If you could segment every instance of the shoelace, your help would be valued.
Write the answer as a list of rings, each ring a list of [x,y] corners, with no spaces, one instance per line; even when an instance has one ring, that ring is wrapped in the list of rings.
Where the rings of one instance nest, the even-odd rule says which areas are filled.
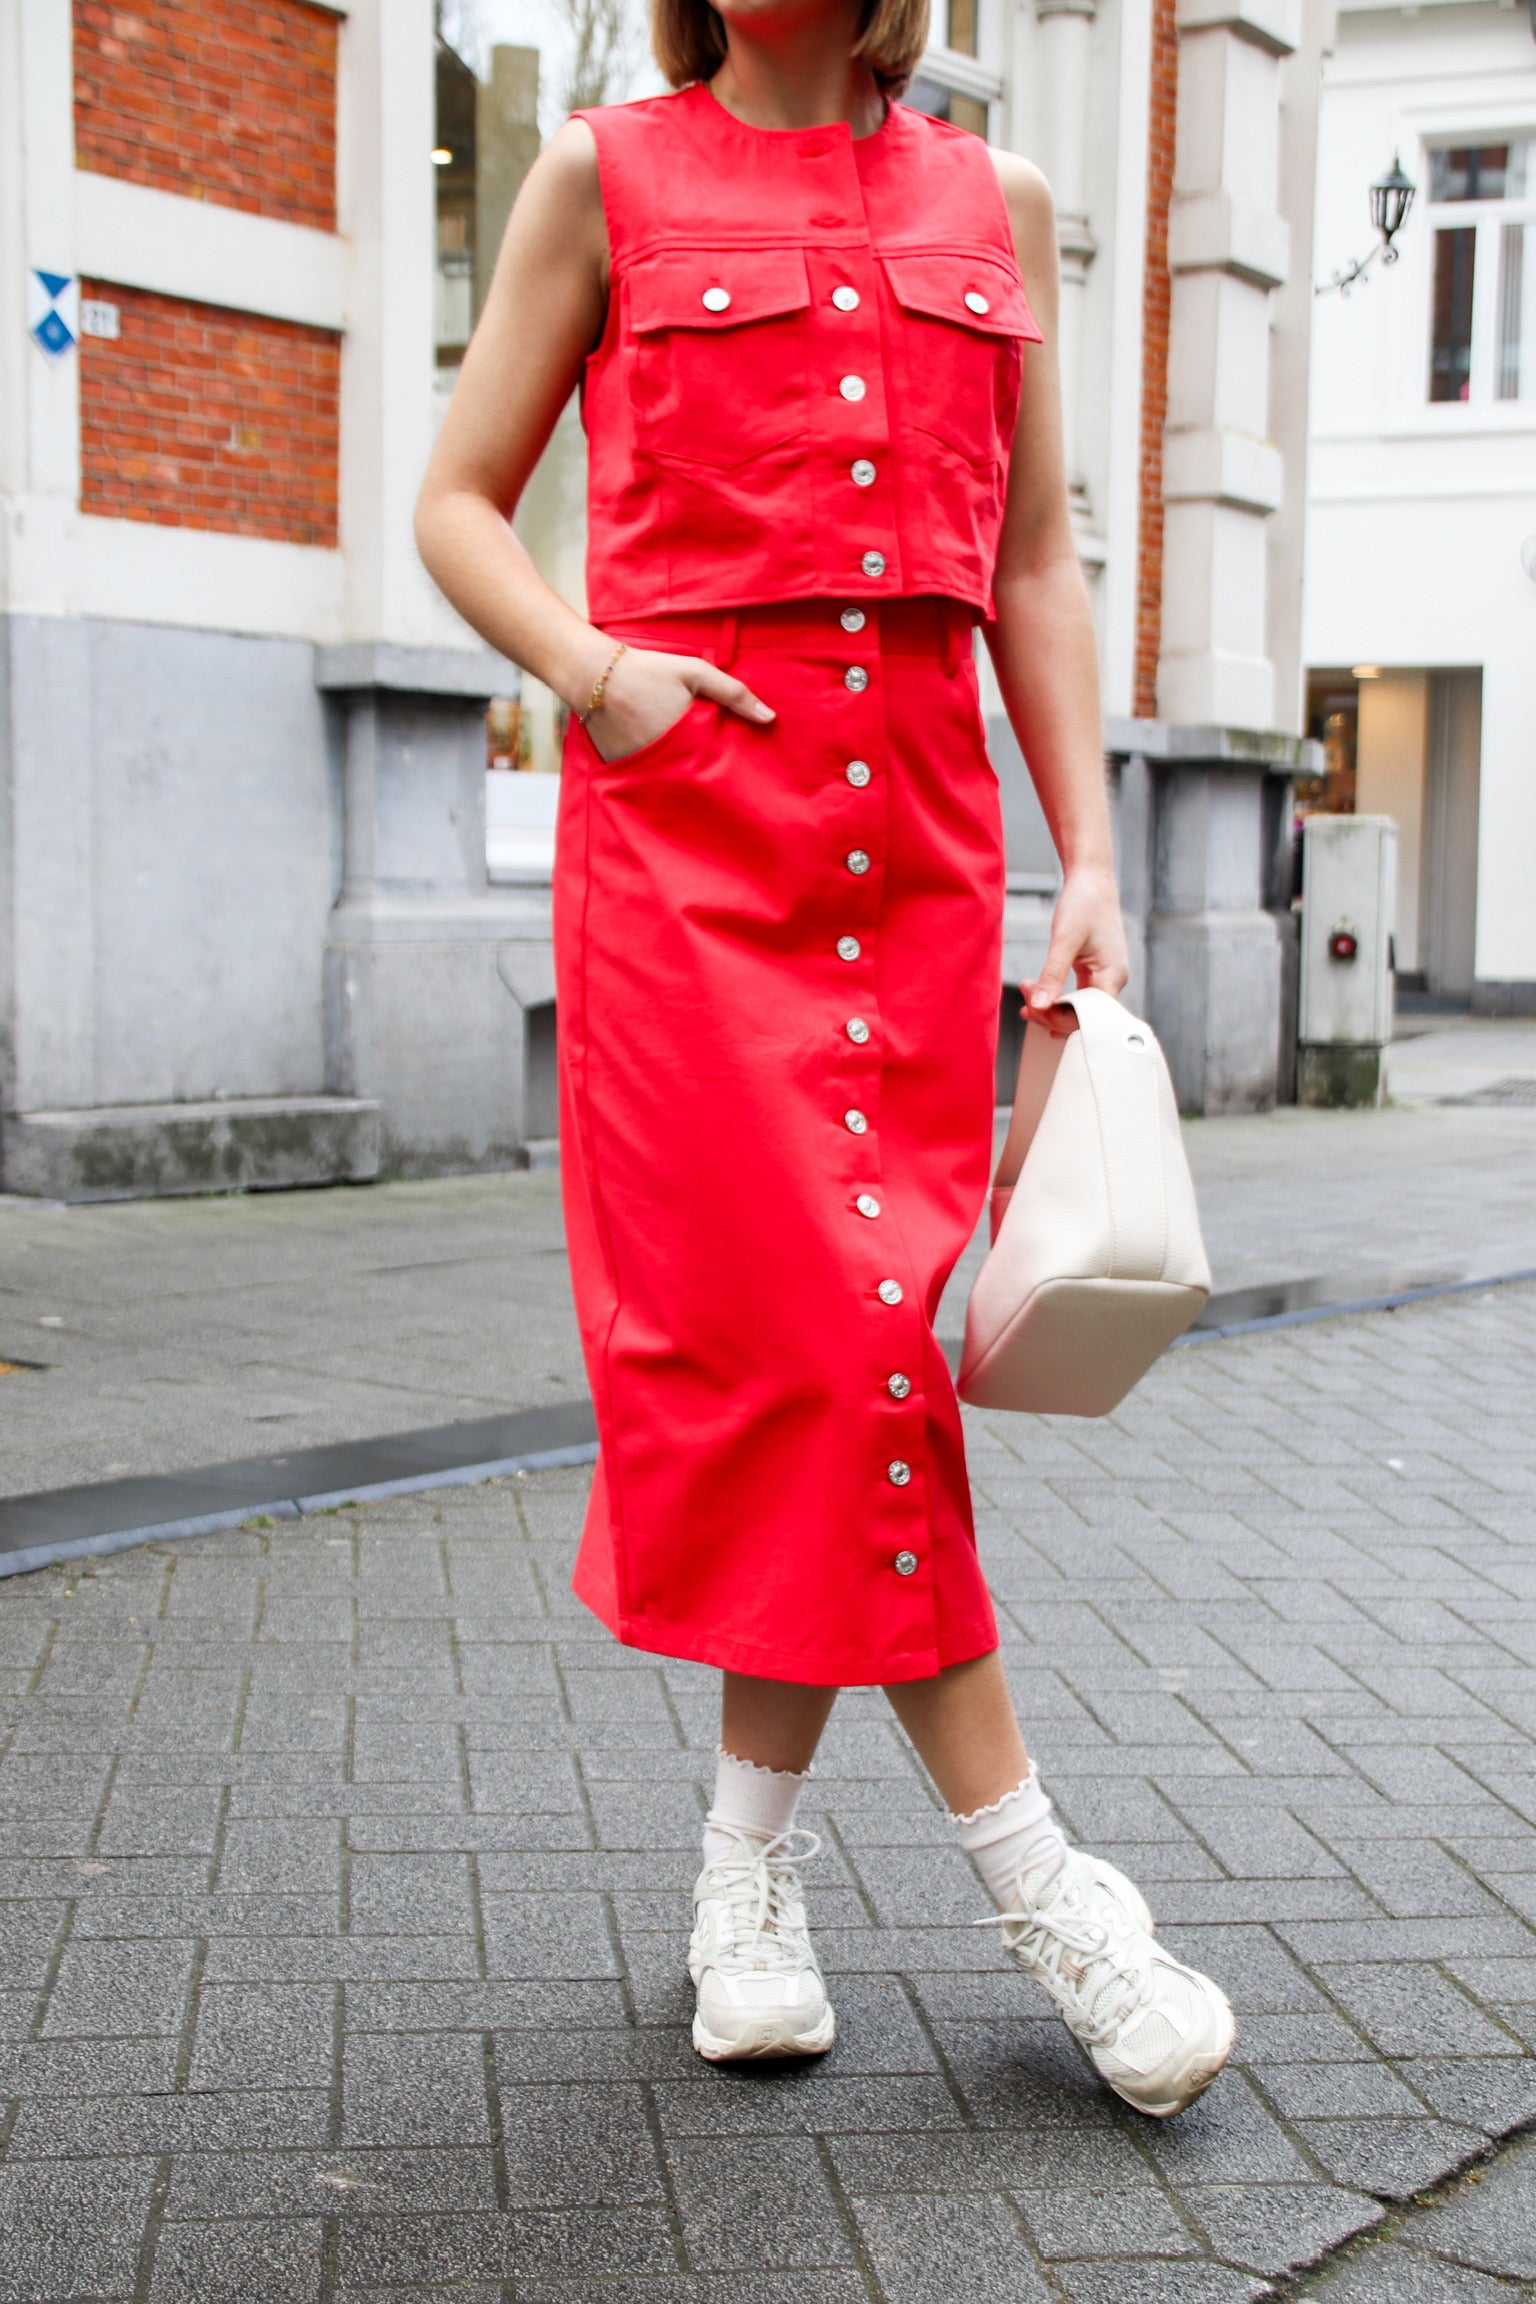
[[[973,1923],[979,1927],[997,1926],[1015,1933],[1005,1938],[1010,1950],[1027,1954],[1060,2004],[1074,2013],[1074,2029],[1087,2045],[1107,2046],[1127,2020],[1150,2001],[1153,1980],[1144,1964],[1131,1958],[1129,1947],[1120,1945],[1110,1927],[1084,1910],[1081,1900],[1049,1892],[1058,1885],[1053,1881],[1046,1890],[1047,1900],[1023,1912],[999,1913]],[[1070,1955],[1080,1956],[1077,1976],[1064,1973]]]
[[[724,1934],[713,1950],[722,1967],[736,1969],[765,1966],[765,1955],[808,1956],[809,1944],[802,1920],[793,1916],[800,1889],[798,1867],[820,1853],[820,1837],[801,1828],[793,1828],[764,1843],[739,1838],[731,1854],[710,1867],[711,1880],[719,1884]]]

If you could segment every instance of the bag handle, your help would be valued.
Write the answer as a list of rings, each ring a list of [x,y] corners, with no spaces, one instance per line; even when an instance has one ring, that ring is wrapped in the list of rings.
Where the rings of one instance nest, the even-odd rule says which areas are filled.
[[[993,1180],[993,1192],[1009,1193],[1016,1184],[1045,1107],[1069,1035],[1058,1038],[1040,1024],[1031,1022],[1026,1015],[1024,1037],[1008,1130]],[[1056,1004],[1076,1010],[1076,995],[1068,991]]]

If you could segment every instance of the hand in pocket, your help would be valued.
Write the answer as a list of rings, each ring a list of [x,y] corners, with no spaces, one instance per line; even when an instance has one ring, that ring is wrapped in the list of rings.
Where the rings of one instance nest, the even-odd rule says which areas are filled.
[[[697,698],[709,698],[753,723],[766,724],[776,715],[737,678],[700,658],[629,647],[617,660],[604,683],[602,703],[584,722],[595,749],[606,763],[617,763],[660,739],[682,720]]]

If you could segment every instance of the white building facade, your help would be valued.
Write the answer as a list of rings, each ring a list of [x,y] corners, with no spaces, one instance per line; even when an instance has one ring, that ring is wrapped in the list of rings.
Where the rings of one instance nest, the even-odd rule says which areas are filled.
[[[1344,0],[1324,80],[1317,181],[1317,280],[1325,282],[1370,242],[1364,191],[1398,153],[1417,190],[1394,267],[1373,266],[1367,286],[1318,296],[1313,341],[1305,644],[1318,723],[1338,739],[1342,804],[1396,819],[1399,836],[1395,943],[1399,980],[1491,1012],[1536,1012],[1536,911],[1529,860],[1536,851],[1536,39],[1527,9],[1479,0],[1433,0],[1414,10]]]
[[[494,1167],[537,1156],[554,1132],[550,888],[537,863],[553,778],[490,774],[507,869],[486,868],[486,702],[519,686],[435,596],[414,555],[409,516],[439,411],[549,95],[536,57],[503,39],[486,0],[474,70],[439,40],[433,0],[290,0],[167,11],[150,0],[0,0],[0,992],[0,1189],[75,1198]],[[1187,1109],[1252,1109],[1278,1092],[1289,907],[1279,860],[1301,730],[1300,623],[1313,140],[1324,0],[942,0],[913,100],[1039,160],[1057,191],[1062,262],[1061,345],[1075,526],[1098,617],[1135,987],[1165,1040]],[[1006,982],[1031,974],[1043,951],[1055,869],[1024,767],[993,696],[991,722],[1010,835]],[[527,510],[551,579],[578,592],[579,491],[552,465]]]

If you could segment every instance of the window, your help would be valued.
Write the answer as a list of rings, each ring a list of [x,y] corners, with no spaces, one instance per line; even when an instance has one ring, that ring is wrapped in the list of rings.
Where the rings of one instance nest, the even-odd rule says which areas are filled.
[[[982,63],[979,36],[980,0],[940,0],[933,13],[931,46],[902,100],[910,107],[948,121],[984,138],[989,130],[990,101],[1001,95],[1001,80]]]
[[[1431,337],[1428,388],[1431,402],[1472,404],[1536,401],[1536,137],[1524,136],[1482,145],[1441,145],[1429,151],[1429,218],[1432,235]]]
[[[984,138],[987,133],[989,108],[986,101],[951,88],[921,74],[912,80],[901,100],[910,107],[948,121]]]
[[[945,45],[953,51],[972,57],[977,56],[977,0],[949,0]]]

